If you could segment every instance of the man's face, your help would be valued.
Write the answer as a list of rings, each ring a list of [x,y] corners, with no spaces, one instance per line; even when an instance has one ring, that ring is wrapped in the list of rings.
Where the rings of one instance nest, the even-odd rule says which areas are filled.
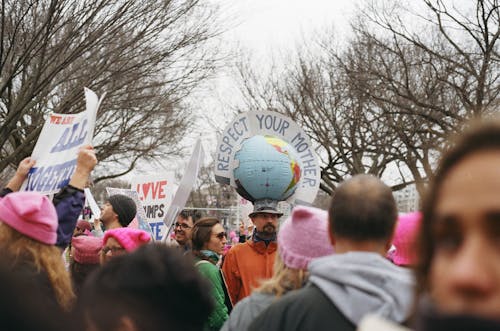
[[[111,237],[109,237],[103,247],[100,254],[100,260],[101,264],[105,263],[110,259],[117,256],[122,255],[126,253],[126,251],[115,238]]]
[[[275,234],[277,230],[278,222],[278,215],[269,213],[257,213],[251,219],[254,225],[255,225],[256,231],[262,234],[271,235]]]
[[[108,202],[106,202],[103,206],[101,210],[101,214],[100,219],[104,225],[108,225],[109,224],[113,221],[116,216],[116,218],[118,217],[116,213],[114,211],[112,205]]]
[[[431,234],[435,249],[430,268],[429,282],[431,295],[440,310],[452,313],[464,313],[496,318],[500,315],[500,151],[484,151],[468,156],[457,164],[447,174],[437,193],[435,210],[431,226]]]
[[[179,216],[178,215],[176,223],[174,225],[175,240],[177,241],[179,245],[184,245],[189,241],[191,240],[192,234],[192,229],[194,225],[191,216],[187,219],[183,218]]]

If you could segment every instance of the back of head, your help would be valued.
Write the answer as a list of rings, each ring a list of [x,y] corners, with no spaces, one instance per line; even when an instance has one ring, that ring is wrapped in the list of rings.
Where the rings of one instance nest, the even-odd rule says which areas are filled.
[[[108,201],[112,207],[114,212],[118,215],[119,224],[123,227],[127,227],[135,217],[137,212],[136,205],[133,199],[127,196],[120,194],[117,194],[109,196]]]
[[[278,248],[280,256],[284,263],[288,268],[299,269],[306,269],[309,262],[315,258],[331,254],[334,252],[328,236],[328,212],[317,208],[304,206],[298,206],[293,209],[291,216],[283,222],[278,233]]]
[[[191,261],[176,250],[161,244],[152,244],[143,246],[133,253],[120,256],[112,260],[90,276],[83,289],[79,306],[81,316],[87,316],[85,323],[90,323],[98,330],[118,331],[123,318],[127,318],[132,321],[137,331],[146,330],[201,330],[213,307],[210,292],[210,285],[196,271]]]
[[[375,176],[362,174],[364,175],[357,175],[347,180],[339,186],[335,192],[330,205],[329,214],[330,229],[337,238],[343,238],[358,242],[365,241],[374,241],[387,242],[392,236],[397,216],[397,211],[396,204],[391,189]]]

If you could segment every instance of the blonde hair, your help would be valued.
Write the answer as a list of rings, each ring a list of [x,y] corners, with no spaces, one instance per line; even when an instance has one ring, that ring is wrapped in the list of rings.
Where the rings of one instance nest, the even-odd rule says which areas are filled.
[[[263,281],[260,287],[255,290],[261,293],[272,294],[278,298],[290,291],[297,289],[302,288],[308,277],[308,272],[303,269],[296,269],[287,267],[284,263],[279,253],[275,255],[273,274],[272,278]]]
[[[30,263],[36,268],[37,272],[44,271],[47,275],[55,294],[56,299],[59,304],[64,310],[69,311],[75,299],[70,276],[64,266],[60,249],[55,246],[41,243],[26,236],[4,223],[0,223],[0,241],[3,251],[7,251],[10,256],[14,258],[13,263],[15,264],[26,261]]]

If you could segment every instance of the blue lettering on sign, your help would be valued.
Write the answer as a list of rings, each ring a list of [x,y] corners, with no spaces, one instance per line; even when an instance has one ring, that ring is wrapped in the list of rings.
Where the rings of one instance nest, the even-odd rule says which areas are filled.
[[[29,171],[26,191],[36,191],[43,192],[54,191],[66,186],[69,182],[70,178],[73,173],[76,166],[76,159],[59,164],[41,167],[34,167]]]
[[[160,240],[162,239],[160,233],[161,235],[161,231],[164,225],[164,222],[149,222],[149,224],[151,228],[153,236],[155,239],[156,240]]]
[[[85,119],[81,124],[81,128],[80,123],[76,123],[70,128],[66,128],[56,144],[49,152],[52,153],[64,151],[83,144],[88,132],[87,129],[87,120]]]
[[[221,139],[221,143],[218,148],[218,150],[220,153],[217,158],[217,170],[222,171],[229,171],[229,166],[230,156],[233,152],[233,148],[235,147],[235,142],[238,142],[247,131],[249,130],[246,123],[247,117],[243,117],[235,121],[231,124]]]
[[[256,114],[256,116],[259,122],[259,127],[261,130],[265,128],[265,129],[274,131],[277,135],[285,136],[285,131],[290,125],[290,123],[286,120],[282,118],[275,115],[262,115]]]

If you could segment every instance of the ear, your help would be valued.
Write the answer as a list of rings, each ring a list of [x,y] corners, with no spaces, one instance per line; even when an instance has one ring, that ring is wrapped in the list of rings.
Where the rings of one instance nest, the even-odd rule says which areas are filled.
[[[126,316],[122,316],[120,319],[119,326],[118,330],[123,331],[136,331],[138,330],[134,322],[130,317]]]
[[[331,246],[335,246],[336,243],[335,236],[332,230],[331,231],[330,227],[328,232],[330,243],[333,245]]]

